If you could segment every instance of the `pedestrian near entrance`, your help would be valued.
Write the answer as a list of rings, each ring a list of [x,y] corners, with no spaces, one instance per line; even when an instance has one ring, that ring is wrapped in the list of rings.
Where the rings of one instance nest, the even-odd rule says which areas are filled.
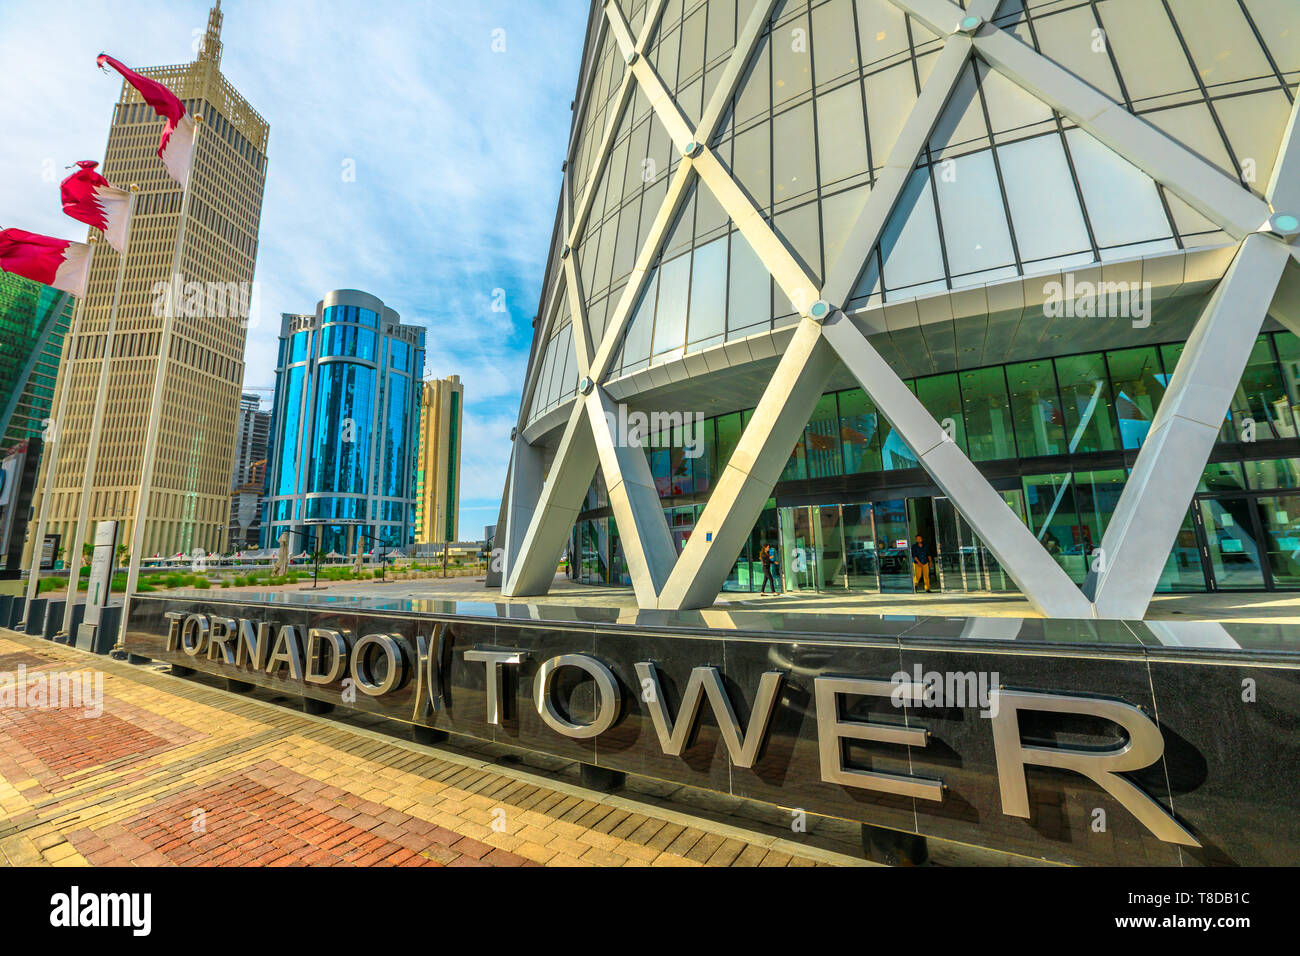
[[[764,576],[760,594],[766,593],[767,586],[771,582],[773,595],[777,593],[776,575],[779,574],[779,566],[777,552],[773,545],[767,544],[761,548],[760,553]]]
[[[931,593],[931,578],[933,557],[926,546],[922,536],[918,534],[911,549],[914,576],[914,589],[924,580],[925,593]]]

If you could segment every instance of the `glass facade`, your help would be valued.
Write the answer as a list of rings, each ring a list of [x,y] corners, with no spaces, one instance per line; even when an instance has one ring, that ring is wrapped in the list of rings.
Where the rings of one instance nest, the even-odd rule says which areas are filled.
[[[45,420],[50,416],[65,337],[69,330],[76,306],[76,299],[53,288],[9,273],[0,272],[0,428],[0,448],[8,448],[43,432]]]
[[[1099,545],[1182,348],[1181,344],[1097,352],[968,370],[906,381],[936,420],[953,422],[953,440],[976,462],[995,467],[1000,490],[1057,563],[1079,584],[1086,580],[1091,551]],[[787,557],[783,569],[788,589],[912,589],[904,549],[920,527],[941,552],[944,586],[972,590],[1015,590],[1012,584],[937,487],[915,493],[931,483],[906,445],[898,440],[862,388],[825,393],[818,402],[760,521],[727,581],[728,590],[758,590],[763,576],[754,556],[763,543],[779,543]],[[1300,338],[1289,331],[1260,335],[1222,428],[1217,449],[1162,574],[1160,591],[1300,587]],[[688,436],[678,427],[648,436],[646,456],[679,552],[696,524],[714,483],[736,446],[749,410],[705,418]],[[630,584],[603,490],[593,487],[570,544],[582,581]],[[904,498],[893,491],[900,481],[914,491]],[[699,442],[699,456],[687,454],[692,437]],[[889,473],[908,469],[918,473],[893,477]],[[786,502],[821,502],[805,507]]]
[[[281,336],[264,521],[264,546],[274,546],[283,530],[292,531],[291,548],[295,554],[310,549],[350,555],[358,547],[400,549],[414,542],[416,439],[419,421],[418,377],[423,370],[425,330],[401,324],[396,314],[365,293],[337,292],[329,295],[314,316],[285,316]]]
[[[1231,238],[1162,185],[977,57],[967,65],[846,305],[858,308],[1034,275],[1230,242]],[[821,281],[839,254],[936,60],[944,40],[886,0],[784,0],[777,9],[710,148],[810,275]],[[1300,5],[1271,0],[1102,0],[1060,3],[1003,2],[995,21],[1004,31],[1065,67],[1123,108],[1167,133],[1261,196],[1289,116]],[[632,307],[610,377],[618,378],[707,347],[792,324],[795,310],[709,189],[692,185]],[[596,73],[579,137],[572,196],[595,187],[588,223],[574,250],[595,341],[618,306],[680,158],[640,87],[621,118],[606,165],[595,162],[624,66],[608,37],[596,54]],[[668,3],[647,55],[679,108],[695,123],[714,89],[752,5],[751,0]],[[529,422],[574,396],[577,377],[567,302],[561,289],[555,318],[547,330]],[[1135,403],[1138,415],[1150,391],[1097,399]],[[1080,445],[1113,437],[1121,443],[1138,440],[1130,429],[1118,436],[1082,435]],[[646,15],[643,2],[625,2],[630,22]]]
[[[1100,102],[1028,70],[1017,81],[991,67],[977,43],[936,118],[912,113],[948,41],[889,0],[780,0],[739,73],[730,59],[755,0],[617,0],[634,36],[655,10],[644,56],[692,131],[722,82],[739,76],[706,133],[710,171],[682,179],[679,203],[663,206],[682,160],[638,78],[622,112],[617,97],[627,66],[609,31],[593,33],[575,118],[560,224],[551,255],[523,417],[526,441],[551,447],[577,390],[570,280],[575,271],[593,346],[610,354],[597,383],[629,407],[706,406],[701,455],[686,454],[685,434],[652,436],[646,460],[678,549],[691,537],[785,340],[768,334],[800,321],[786,294],[806,284],[840,294],[836,302],[1071,578],[1083,583],[1197,317],[1227,264],[1234,238],[1177,194],[1202,185],[1182,167],[1197,155],[1255,197],[1263,197],[1291,113],[1300,66],[1300,4],[1284,0],[1009,0],[997,5],[996,26],[1089,86]],[[762,544],[779,545],[786,589],[912,589],[905,546],[918,529],[936,545],[943,588],[1004,591],[1015,586],[862,388],[836,388],[820,396],[725,587],[757,591],[756,556]],[[1294,587],[1300,578],[1300,533],[1293,534],[1300,340],[1271,321],[1256,339],[1201,485],[1162,568],[1161,590]],[[1093,304],[1061,317],[1036,296],[1056,274],[1153,282],[1157,303],[1144,324]],[[598,477],[571,538],[573,565],[583,581],[630,584],[618,533]],[[872,191],[886,182],[901,192],[850,263],[835,268]],[[883,177],[909,117],[935,121],[902,183]],[[1118,118],[1120,110],[1140,117],[1190,154],[1155,157]],[[795,260],[796,271],[777,261],[773,239]],[[1082,115],[1105,143],[1070,119]],[[765,257],[737,229],[734,213]]]

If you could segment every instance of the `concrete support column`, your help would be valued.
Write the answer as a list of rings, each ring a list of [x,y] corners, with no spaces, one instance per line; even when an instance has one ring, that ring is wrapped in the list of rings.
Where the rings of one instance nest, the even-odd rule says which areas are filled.
[[[590,424],[605,480],[610,504],[618,527],[639,607],[654,607],[677,559],[676,549],[671,536],[645,452],[641,446],[633,446],[617,431],[618,407],[599,386],[594,386],[585,400]]]
[[[594,437],[583,402],[577,400],[573,407],[549,474],[539,496],[511,499],[518,504],[535,503],[528,516],[511,511],[508,532],[513,540],[517,531],[523,532],[516,559],[509,562],[503,594],[513,597],[546,594],[553,580],[565,540],[580,510],[599,463]],[[516,480],[532,480],[524,468],[540,470],[540,453],[533,462],[525,464],[522,450],[526,443],[521,440],[516,443]]]

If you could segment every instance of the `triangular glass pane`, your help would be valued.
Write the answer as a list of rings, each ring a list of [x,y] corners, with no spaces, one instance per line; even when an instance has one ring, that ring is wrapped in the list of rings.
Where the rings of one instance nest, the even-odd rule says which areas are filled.
[[[1081,129],[1075,128],[1064,133],[1091,225],[1103,261],[1177,249],[1172,228],[1153,179]]]

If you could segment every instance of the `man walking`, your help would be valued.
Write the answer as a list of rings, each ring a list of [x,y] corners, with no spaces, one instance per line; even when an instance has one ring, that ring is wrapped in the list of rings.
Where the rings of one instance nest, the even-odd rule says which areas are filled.
[[[914,590],[924,579],[925,593],[931,593],[931,569],[933,558],[928,549],[924,543],[922,535],[917,534],[911,552],[914,575]]]

